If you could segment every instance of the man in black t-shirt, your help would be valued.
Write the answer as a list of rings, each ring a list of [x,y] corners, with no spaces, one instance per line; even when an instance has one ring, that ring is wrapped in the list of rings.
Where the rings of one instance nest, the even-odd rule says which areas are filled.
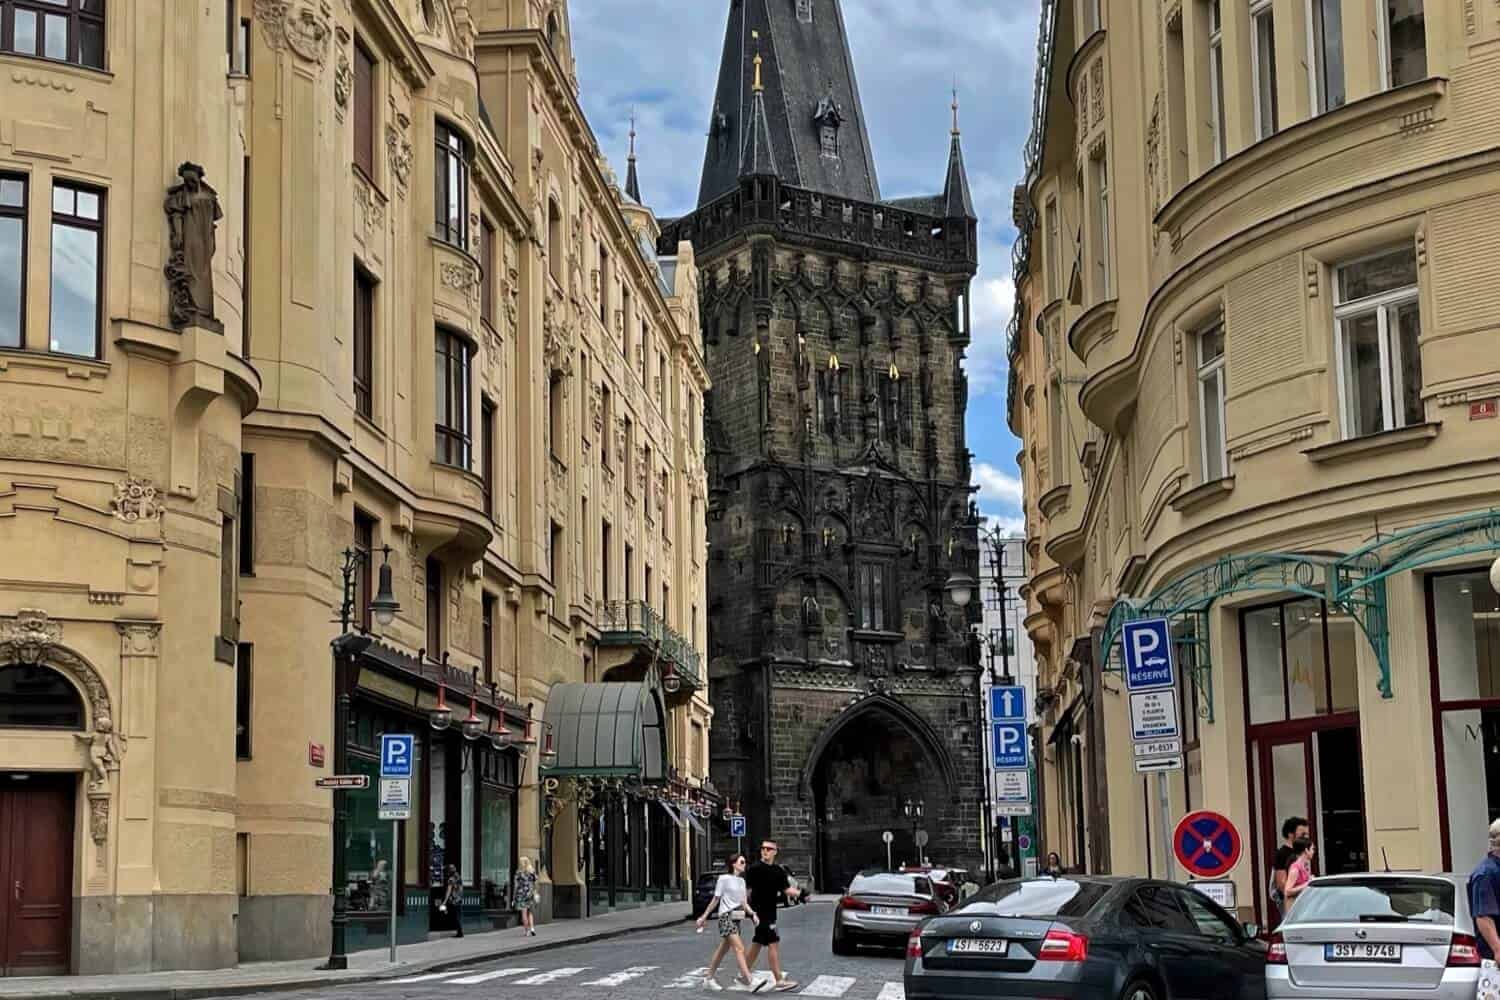
[[[1280,915],[1285,916],[1285,888],[1290,865],[1297,855],[1292,846],[1297,839],[1309,837],[1309,827],[1307,819],[1298,816],[1286,818],[1281,827],[1283,842],[1273,856],[1271,882],[1269,889],[1270,899],[1275,905]]]
[[[794,901],[801,891],[792,885],[785,870],[776,863],[778,848],[774,842],[767,840],[761,844],[760,860],[746,870],[744,878],[749,892],[749,903],[758,918],[758,924],[746,957],[747,964],[753,972],[763,946],[767,950],[771,969],[776,981],[773,989],[778,992],[785,992],[796,988],[798,984],[786,977],[780,961],[779,948],[780,939],[776,926],[776,909],[783,896]]]

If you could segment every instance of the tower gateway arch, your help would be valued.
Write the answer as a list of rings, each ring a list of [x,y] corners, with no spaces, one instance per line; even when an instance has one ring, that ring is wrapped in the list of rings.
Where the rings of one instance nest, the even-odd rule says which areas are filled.
[[[841,3],[836,0],[733,0],[716,91],[707,107],[708,133],[697,209],[664,225],[662,248],[690,240],[702,271],[702,332],[713,386],[705,411],[710,483],[709,634],[713,704],[712,775],[720,791],[747,815],[751,841],[773,836],[785,863],[836,890],[860,867],[886,862],[881,833],[892,830],[896,860],[917,860],[913,833],[925,827],[933,862],[980,867],[983,735],[976,672],[965,638],[971,613],[950,602],[943,586],[954,571],[977,574],[977,558],[964,421],[968,390],[962,362],[969,340],[969,289],[977,263],[977,223],[963,162],[956,102],[934,93],[932,114],[906,128],[912,142],[949,141],[948,169],[929,194],[887,199],[881,191]],[[919,824],[905,817],[907,799],[924,807]],[[716,854],[733,847],[722,828]]]

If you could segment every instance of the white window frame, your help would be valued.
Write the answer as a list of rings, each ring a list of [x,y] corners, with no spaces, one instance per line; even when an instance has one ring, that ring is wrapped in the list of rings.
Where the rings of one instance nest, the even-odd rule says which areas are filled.
[[[1330,106],[1325,84],[1327,47],[1326,42],[1326,23],[1321,38],[1318,30],[1319,20],[1318,9],[1322,0],[1306,0],[1305,4],[1308,52],[1307,63],[1309,78],[1309,90],[1314,116],[1324,114],[1336,109]],[[1340,26],[1339,49],[1342,57],[1343,47],[1342,20]],[[1345,99],[1339,106],[1347,102],[1347,81],[1344,85]]]
[[[1385,247],[1377,251],[1337,264],[1332,268],[1331,283],[1335,299],[1334,326],[1337,380],[1342,436],[1346,440],[1360,437],[1347,393],[1348,378],[1345,327],[1347,321],[1374,313],[1377,319],[1379,359],[1381,379],[1382,431],[1391,431],[1407,426],[1404,422],[1404,406],[1398,406],[1392,372],[1400,369],[1400,346],[1399,332],[1393,340],[1391,319],[1400,307],[1420,302],[1420,281],[1411,285],[1348,302],[1339,302],[1338,272],[1367,260],[1389,255],[1394,248]]]
[[[1273,136],[1279,129],[1279,110],[1276,92],[1277,80],[1275,47],[1274,0],[1250,0],[1249,13],[1249,23],[1251,48],[1252,87],[1256,136],[1257,141]],[[1263,19],[1269,21],[1271,30],[1270,73],[1269,81],[1262,79],[1261,26],[1259,22]],[[1269,129],[1267,129],[1263,91],[1269,94],[1271,104]]]
[[[1094,237],[1096,258],[1095,265],[1098,284],[1098,296],[1096,302],[1107,301],[1111,296],[1110,226],[1110,193],[1108,175],[1108,156],[1106,152],[1091,159],[1090,169],[1093,174],[1096,220]]]
[[[1060,212],[1057,195],[1051,195],[1047,200],[1044,208],[1047,240],[1046,255],[1047,294],[1049,302],[1063,297],[1061,286]]]
[[[1224,326],[1221,318],[1199,330],[1195,336],[1197,393],[1200,451],[1200,467],[1203,483],[1211,482],[1227,477],[1229,473],[1227,446],[1226,401],[1227,382],[1225,370],[1226,351],[1221,351],[1216,357],[1205,359],[1204,352],[1208,337],[1215,333],[1223,334]],[[1210,382],[1217,386],[1217,412],[1219,435],[1216,475],[1210,475],[1211,466],[1208,436],[1208,410],[1207,389]]]
[[[1213,164],[1223,162],[1227,155],[1226,115],[1224,102],[1222,14],[1218,0],[1208,0],[1210,100],[1210,120],[1213,137]]]
[[[1390,30],[1390,24],[1388,0],[1372,0],[1376,8],[1375,15],[1377,27],[1378,53],[1380,62],[1381,90],[1394,89]],[[1428,69],[1431,74],[1431,64],[1429,55]],[[1423,0],[1423,11],[1425,16],[1425,0]]]

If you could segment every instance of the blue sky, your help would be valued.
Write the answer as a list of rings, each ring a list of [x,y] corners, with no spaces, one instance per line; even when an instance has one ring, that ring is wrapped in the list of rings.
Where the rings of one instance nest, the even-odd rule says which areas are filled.
[[[1039,0],[842,0],[884,198],[940,192],[948,151],[951,90],[957,77],[966,163],[980,221],[981,264],[972,293],[973,339],[968,358],[971,391],[967,424],[981,509],[1019,532],[1021,493],[1014,460],[1020,444],[1005,424],[1005,332],[1014,302],[1010,266],[1012,189],[1021,177],[1021,149],[1029,127]],[[569,9],[584,108],[603,150],[623,179],[630,113],[637,115],[639,169],[644,200],[663,218],[684,214],[694,206],[729,0],[574,0]]]

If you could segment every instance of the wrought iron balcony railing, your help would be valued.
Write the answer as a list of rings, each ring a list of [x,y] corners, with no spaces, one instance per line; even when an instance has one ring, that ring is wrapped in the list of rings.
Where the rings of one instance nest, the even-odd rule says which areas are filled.
[[[644,644],[656,646],[661,656],[672,668],[676,676],[685,688],[698,689],[703,685],[700,654],[690,641],[669,627],[659,613],[643,600],[604,602],[599,622],[601,641],[606,644]]]

